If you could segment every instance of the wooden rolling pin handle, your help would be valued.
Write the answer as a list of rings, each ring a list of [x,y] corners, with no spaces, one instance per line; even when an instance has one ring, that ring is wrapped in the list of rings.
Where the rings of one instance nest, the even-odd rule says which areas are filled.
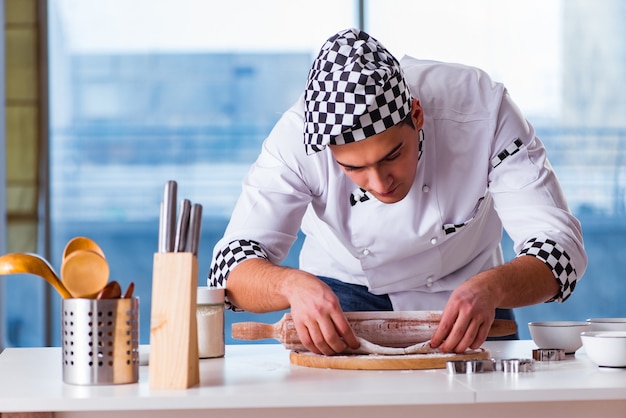
[[[517,325],[515,321],[511,320],[495,319],[489,331],[488,336],[491,337],[498,337],[512,335],[517,332]]]
[[[282,343],[283,337],[280,332],[276,329],[276,324],[270,324],[255,322],[241,322],[232,324],[232,337],[236,339],[245,340],[275,339]]]

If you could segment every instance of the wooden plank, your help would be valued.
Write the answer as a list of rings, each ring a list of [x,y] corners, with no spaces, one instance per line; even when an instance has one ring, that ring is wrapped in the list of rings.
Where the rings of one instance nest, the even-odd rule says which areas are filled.
[[[7,413],[0,413],[0,418],[53,418],[54,414],[53,412],[11,412]]]
[[[6,109],[6,141],[7,153],[12,157],[7,159],[7,179],[9,186],[11,182],[28,182],[37,185],[38,177],[39,121],[39,113],[36,106],[22,106],[8,105]]]
[[[186,389],[199,383],[199,360],[197,334],[196,299],[197,293],[197,258],[191,253],[158,253],[154,254],[150,331],[149,383],[151,388],[164,389]]]
[[[35,101],[39,99],[39,90],[38,33],[36,27],[23,28],[8,28],[5,30],[6,54],[6,100],[9,105],[14,101]]]
[[[5,24],[9,25],[13,25],[22,24],[20,25],[28,24],[33,25],[37,23],[38,15],[37,0],[4,0],[5,8]]]

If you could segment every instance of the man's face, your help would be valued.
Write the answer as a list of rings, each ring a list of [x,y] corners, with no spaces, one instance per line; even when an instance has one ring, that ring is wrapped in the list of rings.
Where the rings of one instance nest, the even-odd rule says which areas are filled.
[[[418,100],[414,99],[412,105],[412,117],[415,128],[403,123],[398,124],[381,133],[360,141],[339,145],[330,145],[331,150],[337,162],[342,168],[346,175],[357,185],[370,193],[380,201],[384,203],[395,203],[403,199],[408,193],[413,183],[417,167],[419,151],[419,137],[418,130],[423,126],[423,119],[422,110]]]

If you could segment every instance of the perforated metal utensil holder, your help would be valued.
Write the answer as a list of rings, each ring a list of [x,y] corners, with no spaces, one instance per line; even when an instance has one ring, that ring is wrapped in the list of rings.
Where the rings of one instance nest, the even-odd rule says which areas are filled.
[[[62,299],[62,343],[63,381],[70,384],[83,385],[100,385],[134,383],[138,381],[139,355],[138,351],[139,341],[138,331],[139,327],[139,298],[117,299]]]

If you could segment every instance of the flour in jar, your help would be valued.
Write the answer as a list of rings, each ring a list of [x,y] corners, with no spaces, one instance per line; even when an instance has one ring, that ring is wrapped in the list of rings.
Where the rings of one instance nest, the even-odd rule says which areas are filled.
[[[225,352],[224,327],[224,289],[219,288],[199,287],[197,295],[197,309],[196,314],[198,333],[198,353],[200,358],[212,358],[224,356]]]

